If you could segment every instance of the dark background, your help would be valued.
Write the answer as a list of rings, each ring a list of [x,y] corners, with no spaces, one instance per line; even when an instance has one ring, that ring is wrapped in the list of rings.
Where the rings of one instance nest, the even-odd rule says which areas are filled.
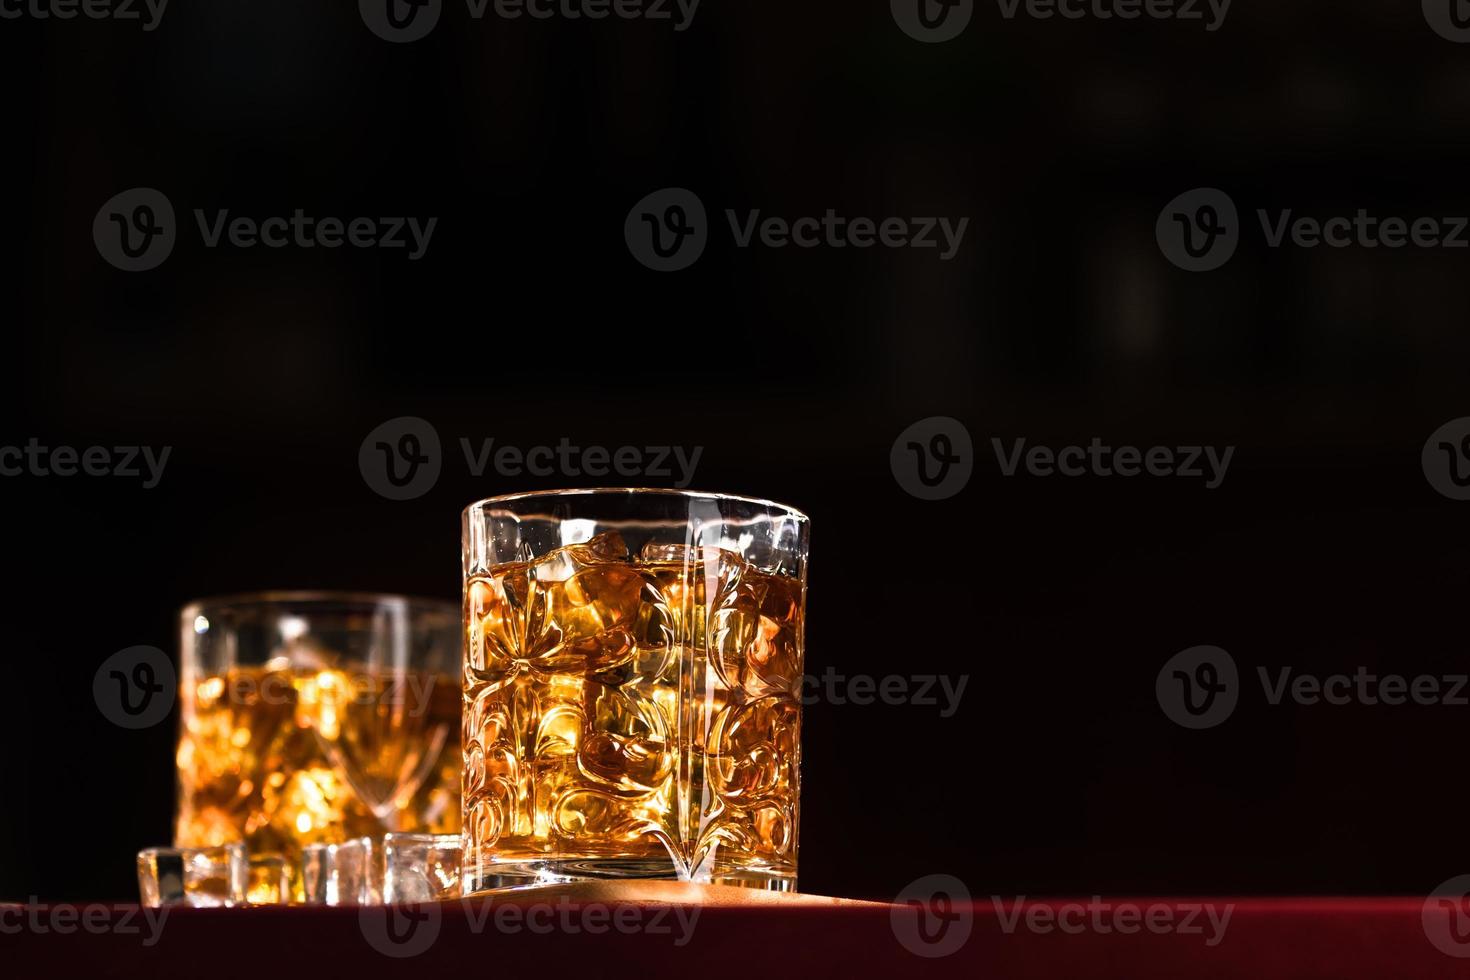
[[[456,448],[459,436],[511,444],[704,446],[695,487],[782,499],[813,516],[808,665],[812,672],[970,675],[960,709],[816,704],[806,709],[801,884],[811,892],[888,898],[924,873],[957,874],[975,894],[1218,892],[1425,893],[1470,863],[1452,829],[1465,804],[1466,707],[1268,706],[1254,671],[1464,673],[1467,508],[1434,492],[1419,465],[1428,434],[1470,410],[1467,251],[1266,248],[1253,210],[1416,217],[1470,214],[1470,51],[1432,33],[1414,2],[1236,2],[1218,33],[1197,22],[1005,20],[986,2],[957,41],[924,46],[897,29],[885,2],[705,3],[684,34],[664,23],[473,21],[453,2],[427,40],[392,46],[369,34],[351,3],[176,1],[154,33],[110,21],[3,21],[5,203],[3,444],[173,446],[161,486],[114,478],[0,479],[7,631],[0,792],[0,899],[114,899],[134,896],[133,852],[171,836],[173,723],[131,733],[108,724],[91,699],[92,673],[113,651],[143,643],[175,651],[175,610],[197,596],[270,587],[375,589],[455,597],[460,508],[480,496],[607,480],[470,477]],[[1212,492],[1194,480],[1000,477],[989,439],[1083,445],[1095,435],[1114,445],[1237,445],[1226,483]],[[301,207],[314,216],[438,215],[430,252],[203,248],[191,209],[264,217]],[[964,248],[947,264],[930,251],[733,248],[723,209],[790,216],[970,216]],[[710,248],[692,269],[661,276],[631,259],[621,229],[634,201],[670,184],[698,192],[715,222]],[[1225,188],[1248,226],[1238,253],[1218,272],[1190,275],[1162,258],[1152,228],[1166,201],[1197,185]],[[1219,729],[1186,732],[1159,710],[1153,683],[1166,658],[1197,643],[1224,646],[1248,679],[1239,709]],[[120,273],[97,255],[90,224],[104,200],[135,185],[164,190],[185,224],[171,258],[151,273]],[[444,476],[424,498],[391,503],[363,483],[356,453],[369,429],[403,414],[429,419],[447,444]],[[900,490],[888,449],[906,425],[935,414],[962,419],[977,444],[976,476],[958,497],[927,504]]]

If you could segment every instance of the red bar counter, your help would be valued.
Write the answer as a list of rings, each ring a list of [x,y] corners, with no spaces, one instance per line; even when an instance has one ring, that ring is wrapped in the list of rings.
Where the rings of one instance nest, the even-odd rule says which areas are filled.
[[[0,907],[0,959],[5,975],[20,978],[332,978],[399,976],[417,979],[677,976],[755,980],[788,977],[1142,978],[1332,978],[1336,980],[1470,977],[1470,921],[1460,906],[1422,898],[1118,898],[982,899],[966,904],[921,908],[802,897],[716,895],[697,904],[678,886],[611,886],[601,889],[555,889],[492,900],[472,899],[421,907],[192,909],[140,910],[136,906],[12,905]]]

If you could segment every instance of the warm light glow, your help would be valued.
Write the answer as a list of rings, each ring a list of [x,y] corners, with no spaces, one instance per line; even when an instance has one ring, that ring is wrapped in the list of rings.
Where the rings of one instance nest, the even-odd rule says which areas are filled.
[[[295,616],[282,616],[279,622],[279,629],[283,640],[289,643],[298,639],[306,634],[309,629],[309,625],[305,619]]]

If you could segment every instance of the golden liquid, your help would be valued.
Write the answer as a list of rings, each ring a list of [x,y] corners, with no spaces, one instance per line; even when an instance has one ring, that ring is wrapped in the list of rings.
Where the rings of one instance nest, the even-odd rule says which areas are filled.
[[[530,562],[505,565],[470,580],[466,590],[467,656],[464,699],[466,890],[522,884],[541,876],[659,877],[789,888],[796,871],[804,589],[796,579],[757,571],[733,551],[653,545],[632,559],[616,534],[608,534]]]
[[[178,847],[202,847],[244,841],[252,856],[282,855],[294,875],[303,845],[391,832],[458,833],[460,825],[459,781],[461,776],[459,683],[450,676],[375,672],[368,669],[287,667],[284,660],[185,683],[182,693],[183,724],[176,758],[180,793],[175,836]]]

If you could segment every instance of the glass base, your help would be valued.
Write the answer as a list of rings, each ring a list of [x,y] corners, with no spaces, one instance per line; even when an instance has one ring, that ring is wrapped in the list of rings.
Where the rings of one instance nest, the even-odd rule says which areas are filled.
[[[698,884],[723,885],[777,892],[795,892],[796,874],[764,868],[722,869],[697,880],[678,878],[671,870],[668,861],[597,857],[492,861],[472,870],[467,868],[462,879],[462,894],[469,895],[490,892],[517,891],[567,883],[645,880],[690,880]]]

